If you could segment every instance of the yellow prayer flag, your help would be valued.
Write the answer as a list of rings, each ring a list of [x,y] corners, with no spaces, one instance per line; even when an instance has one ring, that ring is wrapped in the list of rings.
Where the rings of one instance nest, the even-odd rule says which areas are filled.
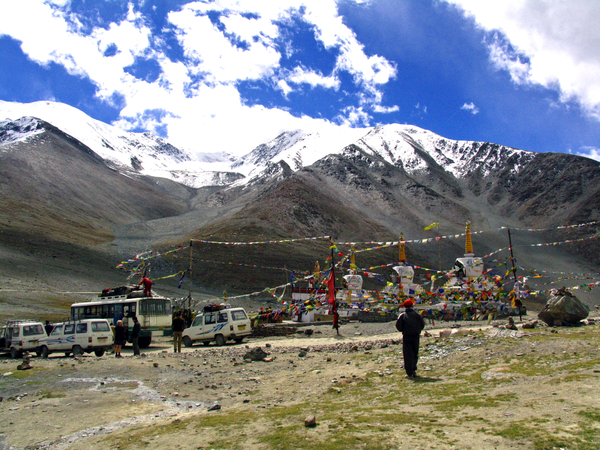
[[[424,228],[425,231],[431,230],[433,228],[440,225],[440,223],[436,222],[437,223],[432,223],[432,224]]]

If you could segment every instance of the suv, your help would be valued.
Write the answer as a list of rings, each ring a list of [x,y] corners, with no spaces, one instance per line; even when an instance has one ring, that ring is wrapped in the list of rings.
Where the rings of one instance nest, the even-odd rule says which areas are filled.
[[[21,357],[25,351],[37,351],[38,340],[47,336],[42,323],[37,321],[29,320],[12,320],[7,323],[0,334],[0,351],[9,352],[13,359]]]
[[[40,340],[38,346],[37,353],[46,359],[50,353],[57,352],[64,352],[67,357],[72,352],[74,356],[81,356],[85,352],[94,352],[99,357],[103,355],[106,350],[112,348],[114,340],[113,332],[107,319],[82,319],[84,320],[71,321],[54,324],[54,328],[50,335]]]
[[[220,310],[219,306],[209,306],[205,307],[204,311],[196,316],[190,327],[184,330],[182,341],[186,347],[190,347],[196,342],[201,342],[205,345],[209,345],[214,340],[218,346],[224,346],[227,340],[233,340],[237,343],[241,343],[244,337],[250,335],[252,332],[250,320],[246,312],[243,308],[232,308],[224,307]]]

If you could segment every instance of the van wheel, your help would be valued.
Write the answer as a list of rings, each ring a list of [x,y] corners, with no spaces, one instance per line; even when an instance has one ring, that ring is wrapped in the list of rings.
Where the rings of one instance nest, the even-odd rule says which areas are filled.
[[[65,352],[65,357],[69,357],[71,353],[69,352]]]
[[[104,349],[98,349],[94,351],[95,355],[98,357],[102,357],[104,355],[105,351]]]
[[[192,347],[193,344],[191,340],[188,336],[184,336],[186,337],[183,337],[182,341],[185,347]]]
[[[243,339],[244,338],[236,338],[235,340],[236,344],[238,344],[242,343]]]
[[[10,355],[12,359],[16,359],[20,357],[20,352],[15,349],[17,348],[11,347],[10,351]]]
[[[47,347],[45,346],[43,346],[41,350],[41,354],[42,358],[47,359],[49,355],[49,351]]]
[[[204,341],[202,342],[204,346],[208,346],[210,345],[210,341]]]
[[[81,347],[82,346],[76,345],[74,346],[73,347],[72,352],[74,357],[78,357],[83,355],[83,351]]]
[[[224,346],[226,341],[223,335],[220,334],[215,336],[215,341],[217,346]]]
[[[138,340],[138,344],[140,348],[147,348],[150,346],[152,339],[152,337],[150,336],[146,336],[144,337],[140,337]]]

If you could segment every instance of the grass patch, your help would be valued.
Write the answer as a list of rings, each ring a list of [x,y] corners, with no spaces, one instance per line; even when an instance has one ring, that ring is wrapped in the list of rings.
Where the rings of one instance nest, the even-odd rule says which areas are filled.
[[[435,406],[437,410],[444,412],[462,410],[466,408],[474,408],[495,407],[500,405],[501,403],[512,402],[517,398],[516,394],[502,394],[494,396],[480,395],[470,393],[468,394],[464,394],[448,392],[445,400],[428,402],[428,404]]]
[[[6,381],[15,380],[21,380],[33,377],[47,370],[43,368],[34,368],[26,370],[18,370],[16,369],[12,371],[7,371],[3,373],[12,372],[12,374],[7,376],[1,376],[0,380],[6,379]],[[3,381],[0,385],[5,383]]]
[[[39,394],[40,398],[45,399],[62,398],[66,397],[66,393],[63,391],[57,391],[43,390],[39,392]]]

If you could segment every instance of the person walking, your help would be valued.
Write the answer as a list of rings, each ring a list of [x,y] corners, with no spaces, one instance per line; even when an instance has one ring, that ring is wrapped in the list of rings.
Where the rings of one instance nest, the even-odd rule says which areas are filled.
[[[403,304],[405,308],[405,312],[400,315],[396,322],[396,329],[403,334],[403,342],[402,346],[403,350],[404,366],[407,378],[414,378],[416,376],[420,338],[420,334],[425,325],[423,317],[413,309],[414,303],[411,299],[407,299]]]
[[[115,341],[115,347],[114,349],[116,358],[121,358],[121,349],[125,342],[126,341],[125,336],[125,329],[123,325],[123,321],[118,319],[115,329],[115,333],[114,337]]]
[[[185,328],[185,320],[182,314],[176,314],[172,321],[173,341],[174,348],[174,352],[181,352],[182,335]]]
[[[141,326],[136,316],[135,315],[132,319],[134,323],[131,333],[130,337],[133,348],[133,356],[140,355],[139,340],[140,330],[141,332]]]

